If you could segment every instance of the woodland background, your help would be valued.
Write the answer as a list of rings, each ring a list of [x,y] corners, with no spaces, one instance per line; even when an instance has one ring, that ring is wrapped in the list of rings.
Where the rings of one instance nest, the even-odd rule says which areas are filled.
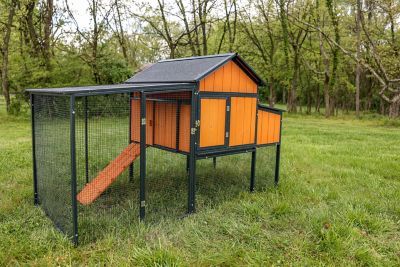
[[[400,1],[396,0],[174,0],[137,1],[117,0],[86,0],[85,21],[80,17],[72,0],[0,0],[0,36],[1,84],[7,110],[11,114],[24,113],[28,99],[24,89],[28,88],[74,86],[93,84],[108,84],[122,82],[146,65],[159,59],[233,52],[237,52],[267,81],[267,86],[261,89],[261,99],[272,106],[276,103],[286,104],[289,112],[311,113],[315,111],[323,113],[327,117],[335,115],[339,110],[359,117],[361,112],[377,112],[393,118],[399,116],[400,98]]]

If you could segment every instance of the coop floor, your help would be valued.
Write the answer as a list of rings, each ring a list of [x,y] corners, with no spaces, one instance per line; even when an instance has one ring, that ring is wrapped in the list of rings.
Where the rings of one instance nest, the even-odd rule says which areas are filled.
[[[73,248],[70,242],[56,230],[41,209],[32,208],[31,156],[29,119],[8,117],[0,111],[0,265],[24,265],[68,265],[72,263],[79,265],[94,265],[98,263],[113,265],[239,265],[343,265],[400,265],[400,209],[398,203],[400,196],[400,155],[400,123],[390,122],[377,118],[365,118],[361,121],[349,119],[345,116],[329,120],[316,116],[311,117],[286,115],[284,120],[281,185],[277,191],[272,188],[253,194],[247,193],[249,155],[222,158],[214,172],[211,159],[199,162],[198,211],[194,216],[179,219],[186,207],[185,158],[179,155],[170,158],[170,153],[163,155],[163,164],[148,178],[148,217],[144,223],[139,223],[137,217],[137,190],[138,168],[135,168],[135,179],[130,187],[126,174],[116,181],[122,185],[128,185],[124,194],[114,196],[111,188],[107,193],[115,204],[115,209],[96,214],[95,210],[103,210],[99,198],[92,210],[79,210],[87,215],[81,220],[82,236],[86,243],[77,249]],[[83,228],[91,229],[96,223],[100,231],[83,233]],[[268,169],[260,163],[257,167]]]

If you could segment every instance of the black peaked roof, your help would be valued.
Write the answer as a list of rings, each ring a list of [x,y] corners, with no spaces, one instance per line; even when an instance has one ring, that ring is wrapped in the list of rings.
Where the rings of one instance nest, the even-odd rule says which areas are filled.
[[[265,85],[264,81],[260,78],[250,66],[241,59],[239,55],[235,53],[224,54],[204,56],[162,60],[152,65],[148,68],[139,72],[124,83],[163,83],[188,82],[192,83],[200,81],[203,78],[223,65],[230,60],[232,60],[242,69],[259,85]]]

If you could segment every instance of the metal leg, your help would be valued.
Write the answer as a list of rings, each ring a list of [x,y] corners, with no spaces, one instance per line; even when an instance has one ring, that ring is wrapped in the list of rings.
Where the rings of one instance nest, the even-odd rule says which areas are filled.
[[[215,170],[216,168],[217,161],[216,157],[213,157],[213,166]]]
[[[196,135],[197,129],[195,121],[197,116],[195,116],[197,107],[197,92],[192,90],[191,101],[191,109],[190,128],[191,126],[190,133],[190,153],[189,160],[188,191],[188,214],[195,212],[195,199],[196,179],[196,151],[195,153],[196,145]]]
[[[70,142],[71,164],[71,186],[72,208],[73,230],[74,235],[73,236],[73,242],[76,247],[78,244],[78,224],[77,201],[76,197],[77,193],[76,169],[76,149],[75,126],[75,97],[71,95],[70,102]]]
[[[142,90],[141,94],[140,105],[140,114],[141,118],[140,127],[140,219],[143,220],[145,216],[145,189],[146,167],[146,96]]]
[[[195,157],[190,157],[189,162],[189,189],[188,208],[188,213],[194,213],[196,209],[195,208],[195,198],[196,178],[196,161]]]
[[[186,159],[186,172],[189,173],[189,168],[190,156],[187,156]]]
[[[251,169],[250,186],[250,192],[252,192],[254,191],[255,181],[255,176],[256,160],[256,151],[255,149],[252,153],[251,164]]]
[[[281,146],[279,143],[276,147],[276,157],[275,174],[275,178],[274,182],[275,186],[277,186],[279,182],[280,166],[280,152]]]
[[[36,159],[36,154],[35,135],[35,127],[34,112],[35,114],[34,107],[34,97],[31,93],[30,97],[31,109],[31,116],[32,136],[32,148],[33,168],[33,177],[34,197],[34,205],[38,205],[39,204],[38,193],[37,178]]]

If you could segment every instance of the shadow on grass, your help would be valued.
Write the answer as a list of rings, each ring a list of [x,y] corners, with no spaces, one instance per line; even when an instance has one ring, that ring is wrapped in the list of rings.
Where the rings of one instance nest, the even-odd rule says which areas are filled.
[[[129,182],[128,171],[124,172],[111,187],[104,192],[93,204],[86,206],[79,205],[79,226],[80,244],[89,243],[115,234],[120,235],[128,234],[134,229],[139,229],[139,164],[137,159],[134,165],[134,180]],[[143,223],[148,226],[157,225],[162,221],[166,221],[179,223],[186,213],[187,207],[187,192],[186,157],[157,149],[148,147],[147,152],[146,199],[146,217]],[[249,191],[251,153],[241,154],[241,155],[226,156],[217,159],[217,166],[214,170],[212,159],[197,160],[197,170],[196,197],[197,211],[212,209],[226,201],[233,201],[238,198],[241,193]],[[257,162],[260,166],[257,172],[257,189],[262,190],[273,185],[274,157],[274,148],[259,149]]]

